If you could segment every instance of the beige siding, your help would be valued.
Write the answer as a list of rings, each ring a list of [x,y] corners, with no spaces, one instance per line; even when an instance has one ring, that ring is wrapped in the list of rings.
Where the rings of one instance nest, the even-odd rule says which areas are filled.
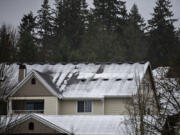
[[[127,114],[127,109],[126,111],[127,102],[130,100],[127,98],[106,98],[104,101],[104,114],[107,115],[122,115]]]
[[[102,100],[97,100],[93,101],[92,107],[93,105],[93,109],[92,112],[93,110],[93,114],[103,114],[104,113],[103,102]]]
[[[36,84],[32,85],[31,83],[31,79],[34,77],[31,77],[17,92],[12,96],[15,97],[30,97],[37,96],[35,97],[40,96],[53,96],[41,82],[37,79],[36,80]]]
[[[72,115],[79,114],[103,114],[103,101],[99,100],[93,100],[92,103],[92,112],[90,113],[78,113],[77,110],[77,100],[59,100],[59,114],[68,114]]]
[[[57,115],[58,113],[58,98],[56,97],[46,97],[45,100],[45,107],[44,105],[45,108],[44,113],[48,115]]]
[[[43,134],[49,134],[47,133],[52,134],[56,134],[59,132],[57,131],[53,129],[52,129],[44,124],[37,121],[37,120],[30,118],[32,119],[27,120],[24,122],[20,124],[18,124],[10,129],[9,131],[8,129],[8,133],[10,134],[14,133],[12,134],[25,134],[32,133],[41,134],[45,133]],[[34,123],[34,130],[29,130],[29,126],[28,128],[30,122]]]

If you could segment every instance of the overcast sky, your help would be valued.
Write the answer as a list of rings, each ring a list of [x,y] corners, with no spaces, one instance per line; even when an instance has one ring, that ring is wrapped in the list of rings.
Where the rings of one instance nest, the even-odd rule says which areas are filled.
[[[2,25],[4,23],[11,25],[12,25],[15,27],[17,27],[18,26],[23,15],[31,11],[33,11],[36,15],[37,10],[39,10],[43,1],[44,0],[0,0],[0,25]],[[146,20],[147,20],[152,16],[150,15],[153,11],[153,7],[155,6],[155,1],[157,0],[126,0],[127,2],[126,7],[127,5],[128,12],[134,3],[136,3],[138,6],[139,10],[141,14],[145,19]],[[171,0],[173,7],[172,9],[175,15],[175,18],[179,19],[179,21],[174,24],[178,27],[180,27],[180,4],[180,0]],[[92,6],[92,1],[94,0],[87,0],[87,3]],[[54,1],[55,0],[49,0],[50,4],[53,5]]]

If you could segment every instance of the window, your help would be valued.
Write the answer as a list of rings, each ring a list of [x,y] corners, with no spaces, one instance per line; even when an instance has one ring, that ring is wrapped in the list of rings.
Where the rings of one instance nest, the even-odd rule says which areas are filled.
[[[96,81],[99,80],[95,78],[93,79],[92,80],[92,81]]]
[[[34,124],[35,123],[31,122],[29,124],[29,130],[34,130]]]
[[[121,78],[117,78],[116,81],[121,81],[122,79]]]
[[[81,82],[85,82],[87,80],[85,79],[81,79]]]
[[[90,101],[78,101],[77,105],[79,106],[77,106],[78,112],[92,112],[92,102]]]
[[[44,109],[44,102],[42,101],[30,101],[26,102],[26,110],[33,111],[34,110],[39,111],[43,111]]]
[[[126,80],[131,81],[133,80],[133,78],[129,78]]]
[[[32,85],[36,84],[36,79],[34,78],[32,78],[31,83],[32,84],[34,84]]]

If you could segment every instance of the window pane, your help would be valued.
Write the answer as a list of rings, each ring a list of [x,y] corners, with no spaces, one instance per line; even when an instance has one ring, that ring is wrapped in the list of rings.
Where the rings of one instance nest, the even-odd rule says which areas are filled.
[[[30,122],[29,125],[29,130],[34,130],[34,123]]]
[[[26,105],[26,110],[44,110],[44,102],[42,101],[43,102],[39,101],[33,101],[35,102],[31,101],[33,102],[27,102]]]
[[[38,102],[34,103],[34,110],[44,110],[44,106],[43,102]]]
[[[34,104],[32,103],[27,103],[26,106],[26,110],[34,110]]]
[[[36,82],[35,78],[32,78],[31,83],[32,84],[36,84]]]
[[[85,101],[85,112],[91,112],[92,106],[92,105],[91,101]]]
[[[84,101],[78,101],[78,112],[84,112]]]

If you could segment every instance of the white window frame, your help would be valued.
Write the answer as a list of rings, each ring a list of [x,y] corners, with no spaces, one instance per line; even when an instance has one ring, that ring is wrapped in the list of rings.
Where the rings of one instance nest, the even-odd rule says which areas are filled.
[[[92,113],[93,111],[93,102],[90,100],[78,100],[76,103],[76,109],[77,113]],[[91,102],[91,111],[89,112],[85,112],[85,103],[84,106],[84,112],[79,112],[78,109],[78,102],[80,101],[87,102]]]

